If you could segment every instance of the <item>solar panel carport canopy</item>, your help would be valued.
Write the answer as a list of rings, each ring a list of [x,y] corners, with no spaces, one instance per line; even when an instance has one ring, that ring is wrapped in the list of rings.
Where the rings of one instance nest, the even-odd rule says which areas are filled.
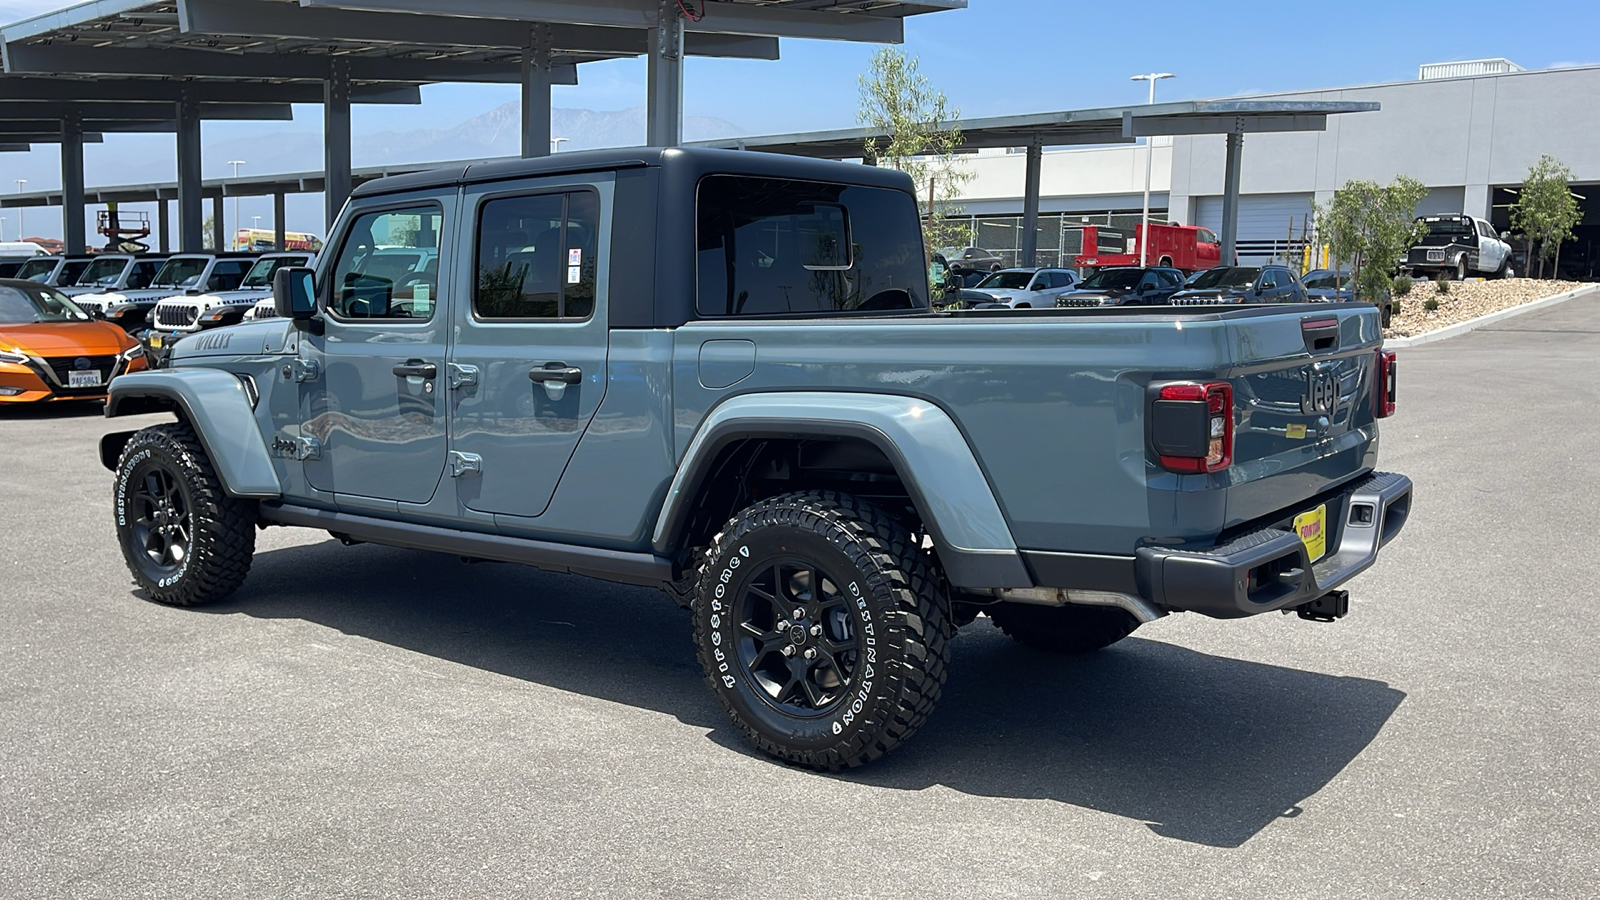
[[[199,125],[209,103],[323,102],[325,109],[325,178],[329,221],[350,191],[350,102],[417,102],[417,85],[449,81],[521,83],[523,90],[524,156],[548,153],[551,84],[576,84],[578,63],[648,55],[651,143],[677,144],[681,133],[681,62],[684,55],[777,59],[779,36],[899,43],[908,15],[965,7],[967,0],[861,1],[843,5],[824,0],[540,0],[95,0],[0,27],[0,100],[71,103],[140,102],[171,104],[178,143],[181,244],[186,250],[200,247]],[[81,208],[83,116],[70,110],[60,118],[64,198]],[[20,145],[52,134],[0,126],[0,145]],[[81,216],[67,215],[69,251],[83,249]]]

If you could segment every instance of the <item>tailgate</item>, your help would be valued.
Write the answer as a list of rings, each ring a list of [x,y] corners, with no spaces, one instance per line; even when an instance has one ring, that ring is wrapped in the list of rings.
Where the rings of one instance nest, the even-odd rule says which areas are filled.
[[[1226,530],[1274,517],[1374,468],[1379,441],[1373,397],[1381,335],[1376,309],[1365,305],[1329,310],[1297,307],[1295,313],[1230,322],[1230,332],[1236,365],[1227,377],[1234,389],[1235,419],[1234,463],[1226,474]]]

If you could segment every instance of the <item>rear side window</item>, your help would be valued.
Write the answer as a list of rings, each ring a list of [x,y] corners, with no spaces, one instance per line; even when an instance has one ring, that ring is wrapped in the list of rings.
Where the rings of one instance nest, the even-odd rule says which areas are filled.
[[[333,271],[330,311],[337,318],[430,320],[436,301],[442,211],[437,205],[429,204],[412,207],[370,212],[360,215],[350,227]]]
[[[599,220],[599,201],[596,192],[586,190],[491,199],[483,204],[480,211],[475,265],[474,312],[481,319],[586,319],[594,315],[597,277],[596,243]]]
[[[697,206],[697,308],[702,316],[806,315],[928,308],[927,279],[915,200],[903,192],[889,189],[734,176],[707,176],[699,184]]]

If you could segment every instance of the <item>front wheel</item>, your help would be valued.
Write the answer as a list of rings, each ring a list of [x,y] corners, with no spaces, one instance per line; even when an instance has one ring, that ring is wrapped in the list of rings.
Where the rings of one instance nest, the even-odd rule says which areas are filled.
[[[135,583],[157,602],[180,606],[196,606],[224,599],[241,585],[249,571],[254,549],[254,504],[227,496],[194,430],[183,423],[144,428],[130,438],[118,462],[114,487],[114,515],[119,544]]]
[[[947,624],[934,568],[906,528],[879,508],[847,494],[819,491],[779,495],[745,509],[728,522],[706,555],[692,607],[697,654],[707,682],[736,727],[757,750],[801,766],[830,770],[858,766],[886,754],[920,728],[939,698],[948,661]]]

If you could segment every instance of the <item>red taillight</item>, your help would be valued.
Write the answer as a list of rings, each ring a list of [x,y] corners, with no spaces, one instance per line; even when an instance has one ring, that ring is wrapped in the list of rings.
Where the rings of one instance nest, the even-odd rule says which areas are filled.
[[[1376,375],[1374,389],[1374,413],[1377,418],[1389,417],[1395,413],[1397,396],[1396,389],[1397,357],[1393,351],[1380,350],[1377,354],[1376,365]]]
[[[1183,383],[1163,385],[1152,408],[1151,435],[1160,464],[1170,471],[1184,473],[1210,473],[1227,468],[1232,463],[1234,430],[1232,386],[1225,382]]]

